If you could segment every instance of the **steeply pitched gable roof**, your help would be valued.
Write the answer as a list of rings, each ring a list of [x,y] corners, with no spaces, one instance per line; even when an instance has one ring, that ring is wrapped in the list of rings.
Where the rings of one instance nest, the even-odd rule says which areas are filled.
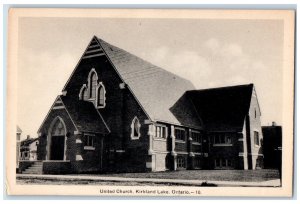
[[[98,41],[111,62],[125,83],[128,84],[133,93],[136,97],[138,101],[152,120],[157,121],[163,121],[176,124],[180,124],[190,126],[189,124],[182,124],[183,120],[179,119],[177,115],[172,113],[170,109],[183,94],[188,90],[194,89],[193,84],[189,81],[178,76],[154,65],[126,51],[112,45],[98,38]]]
[[[200,117],[194,105],[190,99],[188,97],[186,93],[184,93],[174,104],[170,109],[170,110],[172,113],[180,123],[180,124],[191,127],[202,128],[202,122]]]
[[[95,107],[93,103],[85,101],[79,100],[78,99],[75,103],[74,100],[64,96],[60,96],[66,109],[74,123],[75,123],[76,127],[79,131],[86,132],[90,132],[106,134],[110,132],[110,131],[106,125],[102,117]]]
[[[253,88],[253,84],[247,84],[249,85],[244,85],[218,88],[188,91],[187,94],[190,99],[194,105],[202,120],[207,131],[242,131],[244,120],[249,111],[249,110]]]

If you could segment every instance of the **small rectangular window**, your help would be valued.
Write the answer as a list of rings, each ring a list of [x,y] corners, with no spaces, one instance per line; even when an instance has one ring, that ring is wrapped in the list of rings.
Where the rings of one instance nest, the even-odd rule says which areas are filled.
[[[218,159],[215,159],[215,167],[220,168],[225,168],[230,167],[232,166],[232,162],[231,159],[220,158],[216,158]]]
[[[224,159],[221,159],[222,163],[222,167],[226,167],[226,159],[222,158]]]
[[[217,158],[215,160],[215,167],[220,167],[220,160],[221,159]]]
[[[167,137],[166,132],[166,127],[162,127],[162,138],[166,138]]]
[[[225,144],[225,135],[220,135],[220,142],[221,144]]]
[[[227,161],[227,166],[230,167],[231,167],[232,163],[231,165],[231,160],[229,158]]]
[[[198,132],[192,131],[191,133],[193,141],[199,143],[201,143],[201,136],[200,132]]]
[[[195,158],[194,162],[194,166],[199,168],[201,165],[201,159],[199,158]]]
[[[214,143],[216,144],[220,144],[220,139],[219,135],[215,135],[214,138],[215,138]]]
[[[178,157],[177,158],[177,167],[180,168],[185,168],[186,167],[185,162],[185,158],[181,156],[180,156]]]
[[[254,131],[254,139],[255,145],[259,146],[260,142],[259,144],[259,133],[256,131]]]
[[[232,136],[230,134],[218,133],[220,134],[216,134],[214,137],[214,144],[232,144]]]
[[[160,137],[161,129],[160,125],[159,127],[158,125],[156,128],[156,137]]]
[[[167,137],[167,133],[166,128],[165,126],[156,126],[156,137],[159,138],[166,138]]]
[[[185,130],[183,129],[175,129],[175,136],[177,140],[180,140],[185,141]]]
[[[227,144],[232,144],[231,136],[230,135],[226,135],[225,138],[226,145]]]
[[[94,142],[95,138],[95,135],[91,134],[85,134],[85,141],[84,146],[94,147],[94,144],[95,140]]]

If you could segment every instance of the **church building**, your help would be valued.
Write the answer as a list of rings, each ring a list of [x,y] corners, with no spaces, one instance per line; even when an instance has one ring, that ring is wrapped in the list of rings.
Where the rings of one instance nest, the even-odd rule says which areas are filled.
[[[124,50],[110,44],[94,36],[62,90],[62,94],[57,96],[39,129],[38,161],[44,174],[59,173],[116,172],[144,172],[189,169],[257,169],[263,167],[262,141],[262,132],[260,120],[261,113],[254,84],[196,90],[191,82],[183,78],[156,66]]]

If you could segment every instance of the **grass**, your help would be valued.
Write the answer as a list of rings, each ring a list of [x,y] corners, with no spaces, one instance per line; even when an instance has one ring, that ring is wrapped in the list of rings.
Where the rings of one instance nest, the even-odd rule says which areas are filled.
[[[17,183],[21,185],[31,184],[40,185],[95,185],[116,186],[201,186],[212,187],[216,187],[217,185],[210,183],[204,182],[200,184],[187,184],[179,183],[159,182],[145,182],[125,181],[111,181],[95,180],[87,179],[83,180],[71,179],[57,179],[37,178],[17,178]]]
[[[151,183],[143,182],[144,183],[138,182],[123,182],[103,181],[83,180],[75,180],[77,179],[71,180],[62,180],[64,179],[56,180],[47,179],[35,178],[17,178],[17,183],[21,185],[27,184],[44,185],[91,185],[117,186],[168,186],[168,184]]]
[[[196,170],[174,171],[161,172],[139,173],[129,173],[107,174],[99,174],[99,176],[119,177],[132,178],[157,178],[172,179],[195,180],[219,181],[239,181],[243,182],[244,181],[249,182],[266,181],[274,179],[279,179],[279,174],[278,170],[272,169],[262,169],[260,170]]]
[[[106,177],[112,177],[135,178],[153,178],[160,179],[158,178],[170,179],[193,180],[203,180],[204,182],[195,186],[215,186],[212,181],[228,181],[253,182],[266,181],[274,179],[279,179],[279,174],[277,170],[269,169],[264,169],[260,170],[191,170],[173,171],[161,172],[139,173],[130,173],[108,174],[93,174],[93,176]],[[81,180],[77,180],[76,177],[73,179],[61,179],[33,178],[17,178],[17,184],[40,184],[71,185],[97,185],[120,186],[172,186],[177,185],[186,186],[190,186],[190,184],[173,183],[151,182],[119,181],[113,181],[93,180],[89,179]]]

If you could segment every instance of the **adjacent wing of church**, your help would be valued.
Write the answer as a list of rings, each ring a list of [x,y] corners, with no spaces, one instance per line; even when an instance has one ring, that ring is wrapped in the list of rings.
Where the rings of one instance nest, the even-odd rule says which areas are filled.
[[[137,57],[96,37],[93,37],[62,91],[62,95],[57,97],[38,131],[39,137],[38,156],[39,164],[42,168],[42,173],[126,172],[142,172],[187,169],[255,169],[263,167],[262,142],[262,133],[260,119],[261,113],[253,84],[210,89],[196,90],[191,82],[156,66]]]

